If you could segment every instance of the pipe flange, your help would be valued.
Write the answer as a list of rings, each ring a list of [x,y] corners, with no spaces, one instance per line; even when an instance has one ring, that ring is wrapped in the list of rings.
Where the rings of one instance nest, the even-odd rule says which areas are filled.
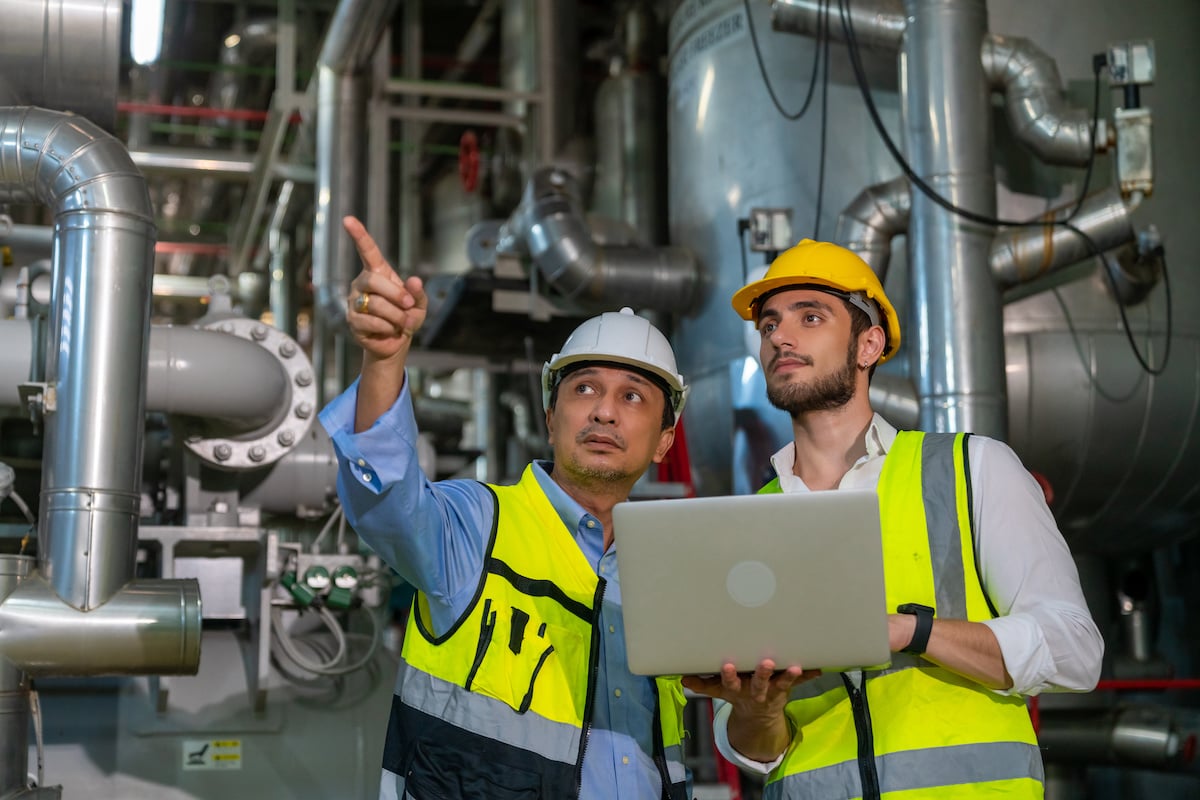
[[[317,387],[312,364],[297,342],[281,330],[253,319],[243,318],[225,318],[200,327],[248,339],[266,349],[278,362],[287,375],[290,392],[286,405],[268,426],[235,438],[206,438],[196,435],[186,437],[184,444],[191,452],[210,465],[229,470],[255,469],[275,463],[305,438],[315,418],[317,410]]]

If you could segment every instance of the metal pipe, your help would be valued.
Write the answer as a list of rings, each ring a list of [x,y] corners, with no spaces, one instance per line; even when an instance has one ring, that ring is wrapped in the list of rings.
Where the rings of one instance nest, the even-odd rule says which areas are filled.
[[[522,129],[526,126],[523,119],[514,115],[497,112],[462,109],[411,107],[391,107],[386,111],[390,117],[395,119],[433,123],[449,123],[490,127]]]
[[[254,157],[247,154],[178,148],[164,149],[147,148],[130,151],[130,156],[143,173],[194,176],[202,172],[205,177],[219,178],[225,180],[249,181],[254,169]],[[271,177],[305,183],[312,183],[315,179],[315,170],[310,166],[276,162],[271,165]]]
[[[88,119],[91,123],[107,131],[115,129],[121,49],[123,4],[121,0],[25,0],[5,5],[3,22],[0,26],[0,75],[4,76],[0,104],[38,106],[73,112]]]
[[[473,84],[452,84],[441,81],[431,81],[391,79],[383,87],[384,91],[389,94],[434,98],[448,98],[496,102],[516,100],[527,101],[537,101],[539,97],[538,93]]]
[[[886,277],[890,260],[892,239],[907,232],[911,213],[911,195],[908,178],[902,175],[889,181],[865,188],[842,210],[837,223],[834,240],[861,256],[872,268],[882,282]]]
[[[43,576],[35,573],[22,580],[0,605],[0,657],[29,675],[195,674],[199,664],[201,624],[199,585],[195,579],[133,580],[113,594],[105,604],[84,613],[64,603]]]
[[[1092,114],[1088,109],[1068,106],[1061,85],[1061,80],[1054,60],[1030,40],[1019,37],[1007,37],[989,33],[983,39],[981,57],[985,76],[992,88],[1004,91],[1010,126],[1018,138],[1046,163],[1081,166],[1087,163],[1093,151],[1091,128]],[[1095,152],[1103,152],[1107,147],[1107,128],[1104,120],[1097,120]]]
[[[362,132],[365,128],[366,94],[362,76],[383,31],[391,19],[396,0],[341,0],[333,17],[318,59],[317,70],[317,176],[313,233],[312,273],[318,308],[334,327],[340,328],[345,320],[346,293],[357,258],[351,240],[339,234],[343,216],[359,213],[362,191]]]
[[[907,24],[903,0],[868,0],[864,2],[857,0],[852,4],[847,4],[856,39],[861,46],[895,52],[899,47]],[[772,28],[776,31],[816,37],[820,29],[822,8],[829,7],[829,13],[836,14],[837,9],[824,0],[772,0],[771,7]],[[845,36],[840,24],[830,24],[827,34],[834,40],[843,41]]]
[[[1008,288],[1036,279],[1089,257],[1092,253],[1086,242],[1075,232],[1063,226],[1048,225],[1035,228],[1010,228],[997,233],[991,246],[990,263],[992,274],[1002,288]],[[1110,187],[1088,196],[1071,220],[1071,224],[1089,237],[1102,253],[1137,239],[1130,216],[1132,209],[1123,199],[1118,188]],[[1047,222],[1066,220],[1076,207],[1073,202],[1049,211],[1041,217]]]
[[[600,308],[622,303],[635,305],[642,309],[662,311],[686,311],[694,304],[700,280],[699,269],[691,252],[677,247],[602,246],[595,243],[588,225],[579,209],[575,181],[564,171],[551,166],[536,171],[528,183],[520,205],[503,227],[500,237],[506,246],[521,254],[528,254],[552,288],[571,301]]]
[[[908,378],[879,372],[871,378],[869,393],[872,408],[898,429],[915,429],[919,423],[920,407],[915,387]]]
[[[1147,706],[1122,706],[1108,709],[1082,709],[1042,710],[1040,715],[1039,742],[1047,760],[1059,763],[1117,764],[1143,768],[1180,768],[1192,761],[1196,749],[1195,736],[1184,731],[1170,708]]]
[[[1008,434],[1002,305],[998,286],[986,279],[993,233],[989,227],[967,221],[935,204],[922,191],[913,193],[908,239],[912,324],[910,359],[921,405],[920,429],[932,431],[970,431],[1004,440]],[[901,88],[904,137],[912,170],[937,192],[958,207],[990,217],[996,216],[996,192],[992,155],[990,101],[979,53],[987,27],[986,0],[906,0],[907,26],[901,57]]]
[[[63,599],[84,611],[101,605],[133,576],[140,499],[141,445],[145,400],[145,357],[149,328],[150,284],[153,271],[154,215],[145,182],[120,142],[83,118],[34,108],[0,108],[0,201],[39,201],[55,210],[54,304],[46,362],[46,421],[38,550],[41,567]]]
[[[26,675],[15,665],[0,657],[0,797],[8,797],[11,790],[23,788],[27,785],[28,757],[28,733],[30,717],[29,683]],[[33,558],[28,556],[0,555],[0,607],[17,586],[30,572],[33,566]],[[0,642],[4,633],[0,629]]]
[[[220,420],[228,431],[247,432],[261,428],[277,418],[291,397],[289,377],[276,357],[253,341],[221,332],[174,326],[154,326],[150,331],[146,371],[146,410]],[[28,380],[33,359],[31,324],[25,320],[0,320],[0,339],[6,346],[0,350],[0,406],[18,407],[21,403],[17,387]]]

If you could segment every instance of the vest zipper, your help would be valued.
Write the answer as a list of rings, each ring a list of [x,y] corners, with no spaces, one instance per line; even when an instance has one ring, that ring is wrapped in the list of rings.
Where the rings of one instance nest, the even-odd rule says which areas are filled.
[[[593,609],[590,659],[585,706],[579,753],[576,769],[576,799],[582,794],[582,768],[585,754],[589,740],[595,699],[597,667],[599,657],[601,632],[599,623],[606,583],[605,578],[598,578],[598,584],[594,598]]]
[[[655,699],[655,707],[653,717],[653,740],[654,760],[659,770],[662,782],[661,800],[672,800],[671,790],[673,786],[665,754],[665,745],[663,737],[661,715],[662,711],[661,702],[657,681],[653,678],[649,678]]]
[[[857,758],[862,786],[862,800],[880,800],[881,793],[875,760],[872,725],[865,686],[867,676],[865,672],[857,671],[858,680],[845,673],[841,673],[850,699],[857,737]]]

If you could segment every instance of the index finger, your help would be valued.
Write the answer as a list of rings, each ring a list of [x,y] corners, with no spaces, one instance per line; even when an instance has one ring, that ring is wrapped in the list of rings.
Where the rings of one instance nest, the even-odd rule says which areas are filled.
[[[376,243],[359,220],[352,216],[345,216],[343,220],[343,227],[351,237],[359,254],[365,270],[369,272],[393,272]]]

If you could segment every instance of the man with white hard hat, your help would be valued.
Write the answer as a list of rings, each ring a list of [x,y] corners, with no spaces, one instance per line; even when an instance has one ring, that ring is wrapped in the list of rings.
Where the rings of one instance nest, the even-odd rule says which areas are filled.
[[[397,278],[360,222],[344,220],[364,267],[352,282],[347,325],[364,352],[361,375],[354,385],[322,411],[321,418],[334,443],[339,463],[338,491],[348,520],[366,543],[418,590],[408,621],[384,752],[381,798],[635,798],[681,800],[690,797],[690,778],[681,753],[683,694],[679,679],[638,677],[628,671],[611,513],[652,463],[660,463],[674,441],[674,427],[689,392],[663,333],[627,308],[585,320],[542,369],[543,402],[553,461],[534,460],[513,487],[466,480],[431,481],[418,467],[417,432],[404,368],[413,337],[425,320],[427,301],[420,278]]]

